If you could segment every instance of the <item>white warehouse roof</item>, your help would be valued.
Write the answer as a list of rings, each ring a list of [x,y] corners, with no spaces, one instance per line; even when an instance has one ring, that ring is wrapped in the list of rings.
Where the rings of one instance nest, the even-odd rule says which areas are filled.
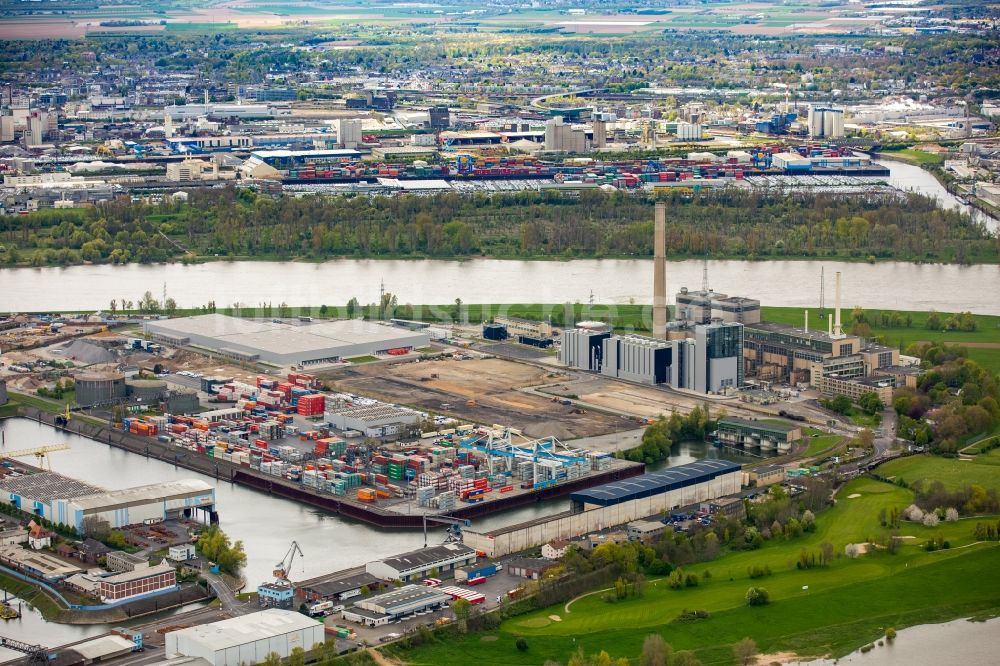
[[[213,651],[218,651],[280,636],[296,631],[319,627],[322,631],[322,624],[316,620],[298,612],[282,609],[272,608],[266,610],[213,623],[195,626],[169,633],[176,634],[173,638],[194,641]],[[301,646],[307,650],[313,646]]]
[[[98,509],[104,510],[114,508],[136,505],[208,494],[214,494],[214,489],[210,484],[198,479],[181,479],[88,495],[72,499],[72,504],[83,510]]]

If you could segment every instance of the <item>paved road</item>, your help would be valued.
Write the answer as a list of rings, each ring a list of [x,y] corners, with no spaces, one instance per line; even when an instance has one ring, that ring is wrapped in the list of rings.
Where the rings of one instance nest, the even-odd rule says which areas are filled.
[[[222,577],[213,573],[202,572],[204,577],[215,592],[220,601],[222,610],[226,613],[232,616],[239,616],[254,612],[261,609],[247,602],[239,600]]]

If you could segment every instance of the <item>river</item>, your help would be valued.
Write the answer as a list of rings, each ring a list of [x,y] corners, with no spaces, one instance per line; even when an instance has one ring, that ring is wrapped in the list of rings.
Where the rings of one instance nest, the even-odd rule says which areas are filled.
[[[837,660],[821,660],[798,662],[791,666],[833,666],[837,664],[856,664],[860,666],[939,666],[949,664],[966,664],[970,666],[982,666],[1000,664],[1000,618],[994,618],[984,622],[972,622],[963,619],[939,624],[920,625],[900,630],[894,642],[864,653],[857,651]]]
[[[107,310],[112,299],[138,301],[147,289],[159,298],[164,290],[182,307],[198,307],[212,300],[218,307],[286,303],[292,306],[342,305],[355,296],[363,303],[378,302],[380,283],[404,304],[448,304],[459,298],[466,302],[498,304],[588,302],[591,298],[605,304],[651,303],[651,259],[544,261],[475,259],[466,261],[341,259],[321,263],[245,261],[198,264],[114,265],[0,269],[0,311]],[[819,306],[821,266],[826,273],[826,306],[832,305],[834,272],[843,272],[843,306],[879,307],[906,310],[970,311],[983,314],[1000,314],[1000,265],[923,265],[901,262],[857,263],[826,261],[722,261],[707,261],[710,285],[718,292],[753,297],[770,306]],[[930,174],[916,166],[886,160],[894,186],[937,197],[943,206],[962,207]],[[666,271],[670,295],[683,286],[700,287],[704,261],[671,261]]]

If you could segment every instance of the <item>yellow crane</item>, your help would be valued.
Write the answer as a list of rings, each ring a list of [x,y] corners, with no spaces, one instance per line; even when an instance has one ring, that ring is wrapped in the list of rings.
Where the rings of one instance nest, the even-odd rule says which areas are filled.
[[[44,446],[27,449],[8,451],[0,450],[0,462],[7,459],[35,456],[39,467],[44,467],[47,463],[50,470],[52,466],[48,462],[48,454],[59,451],[68,450],[71,448],[69,444],[52,444]]]

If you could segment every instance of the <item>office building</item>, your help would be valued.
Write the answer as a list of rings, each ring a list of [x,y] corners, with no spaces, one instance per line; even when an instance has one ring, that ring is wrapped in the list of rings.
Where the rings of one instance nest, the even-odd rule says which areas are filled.
[[[823,396],[830,397],[841,395],[848,397],[851,401],[857,403],[863,394],[874,392],[885,405],[892,405],[892,393],[896,386],[896,376],[889,375],[865,377],[842,377],[835,375],[815,377],[813,383]]]

